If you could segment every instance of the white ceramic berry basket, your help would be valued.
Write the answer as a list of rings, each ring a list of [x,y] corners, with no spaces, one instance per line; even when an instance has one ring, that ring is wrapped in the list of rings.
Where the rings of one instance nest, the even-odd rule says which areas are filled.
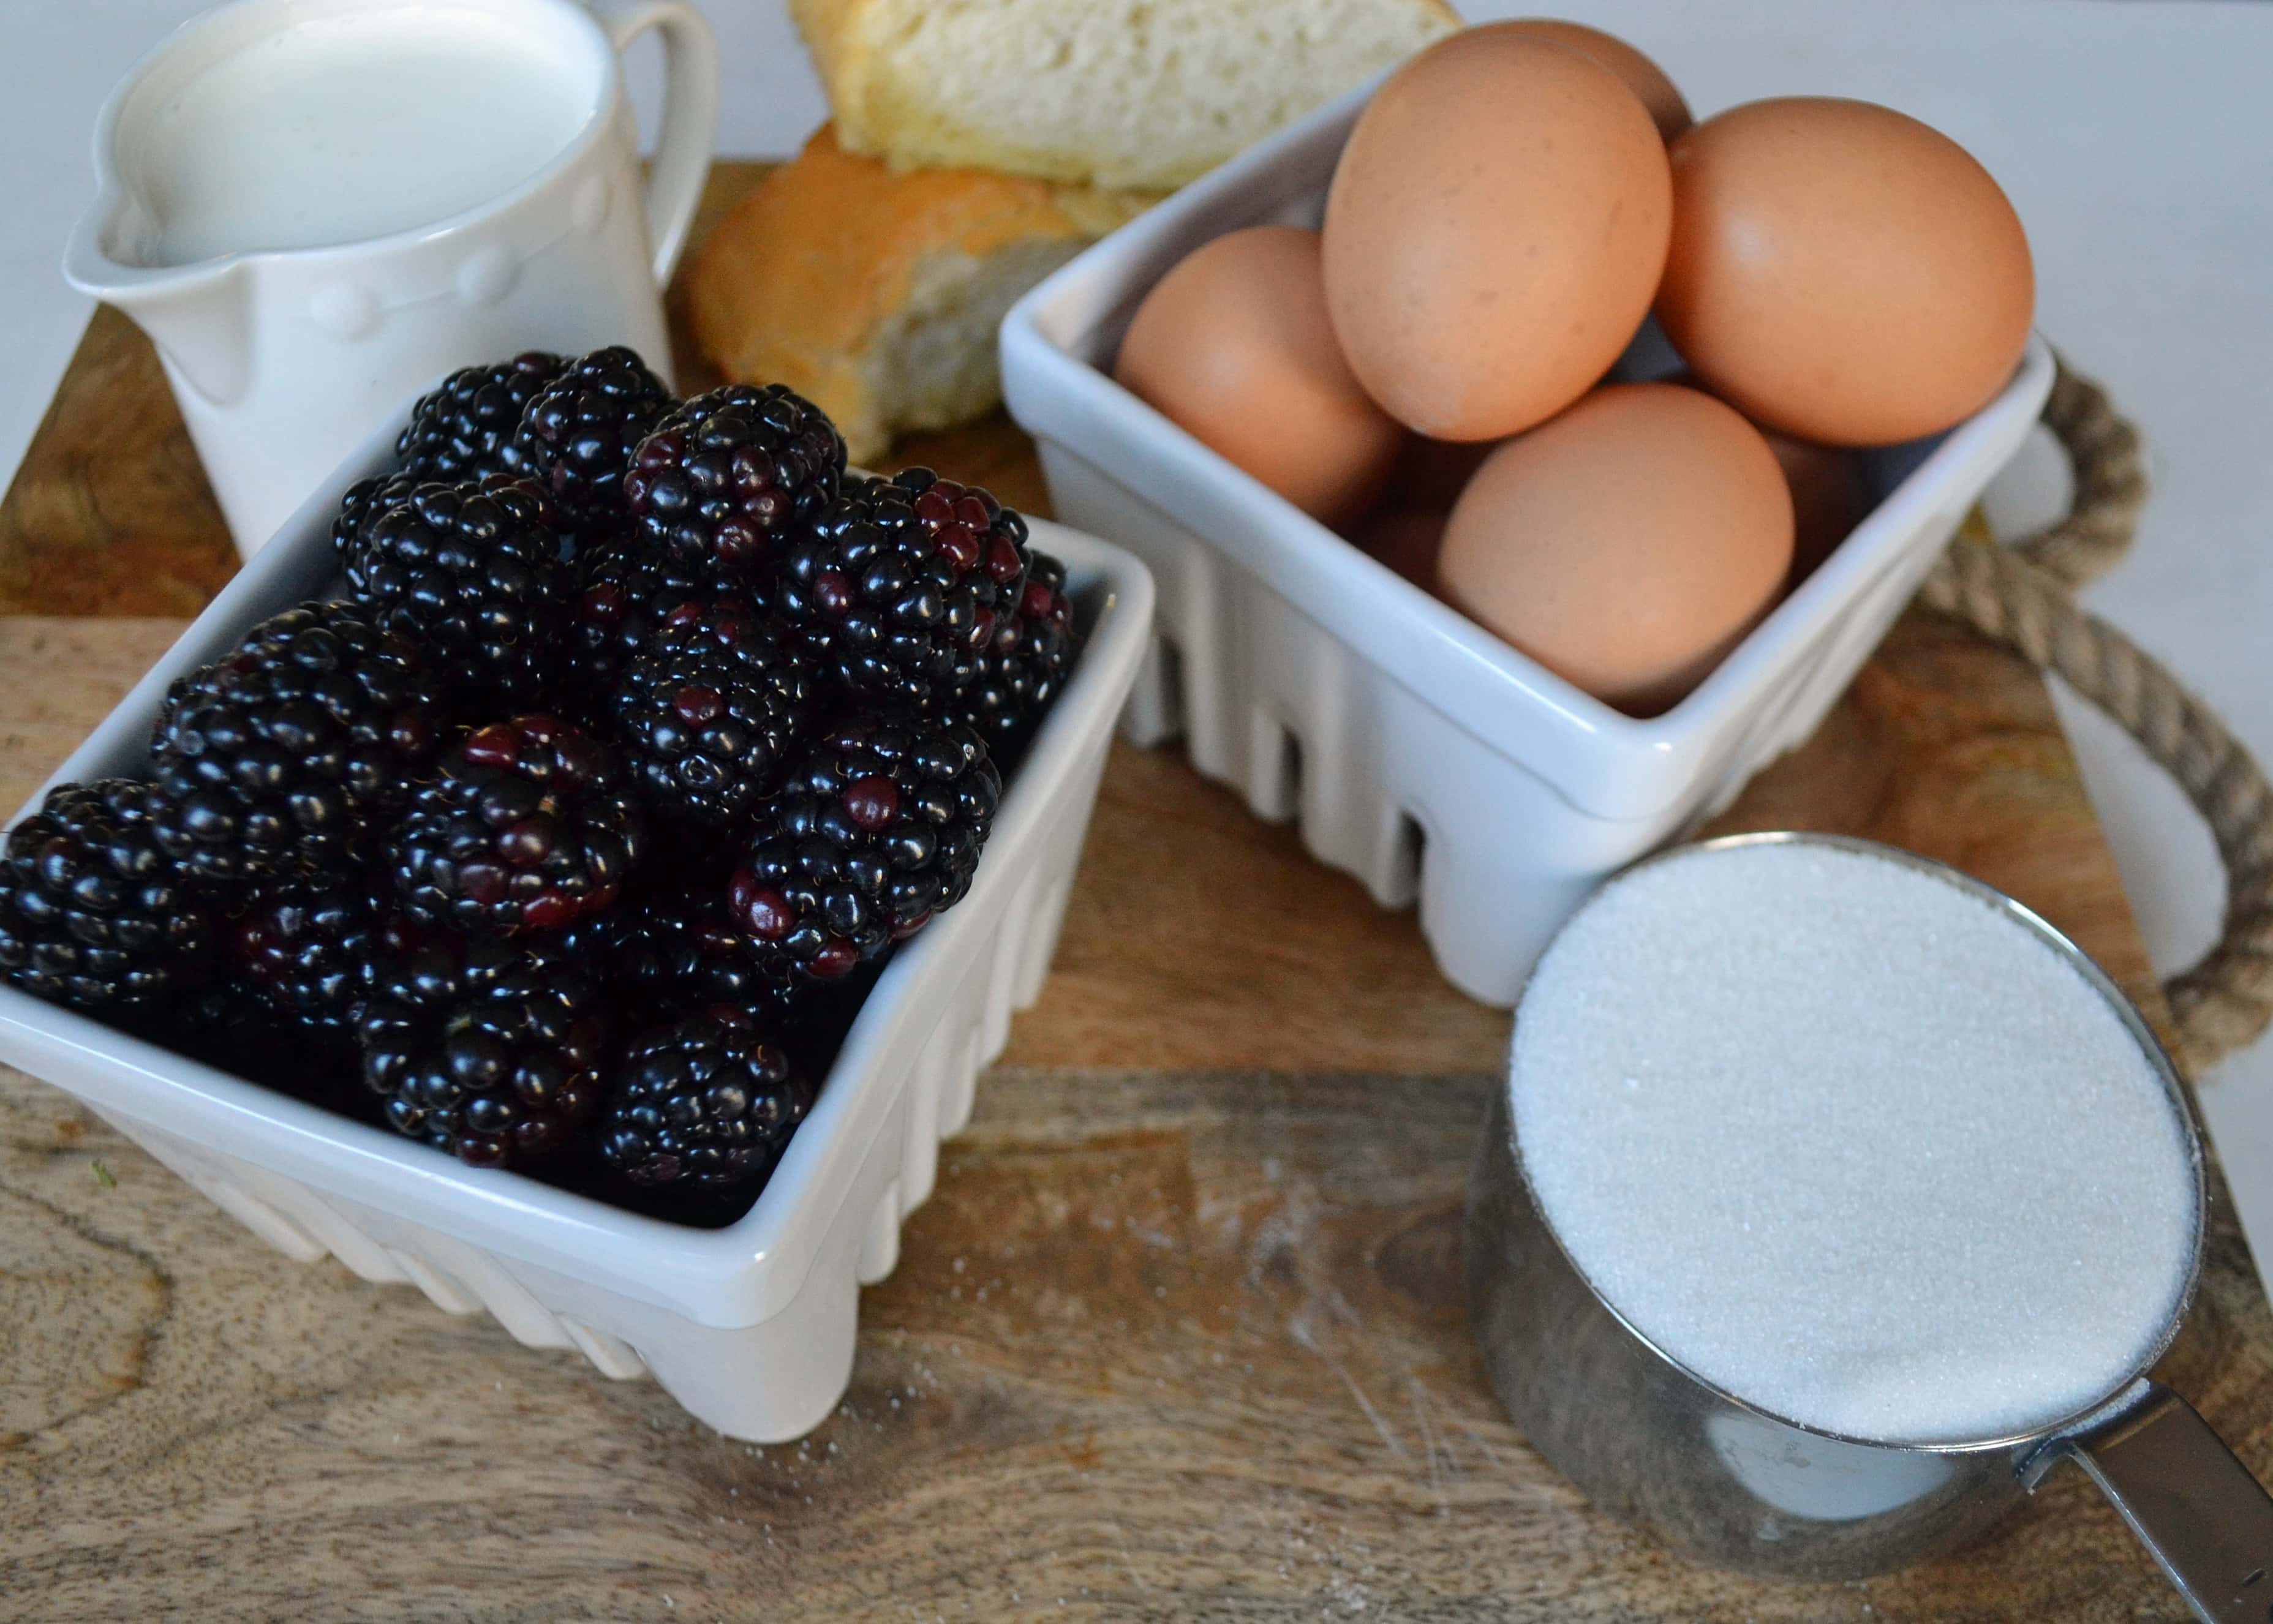
[[[754,1209],[730,1228],[705,1231],[646,1218],[514,1175],[469,1170],[441,1153],[241,1080],[0,984],[0,1058],[71,1093],[267,1241],[303,1261],[331,1254],[366,1280],[412,1283],[453,1314],[485,1308],[524,1344],[578,1349],[611,1378],[651,1373],[694,1417],[735,1437],[776,1442],[808,1432],[835,1407],[851,1377],[859,1284],[881,1280],[896,1265],[900,1223],[933,1189],[939,1142],[967,1122],[979,1073],[1007,1043],[1011,1012],[1034,1002],[1052,957],[1112,734],[1145,647],[1154,589],[1145,567],[1125,551],[1053,524],[1035,522],[1035,543],[1065,561],[1085,647],[1067,686],[1009,785],[968,898],[906,945],[868,998],[814,1105]],[[330,588],[336,578],[327,526],[345,486],[390,461],[391,428],[319,490],[56,774],[58,781],[143,773],[152,722],[171,679],[221,655],[259,619]]]
[[[1653,720],[1632,719],[1579,691],[1325,529],[1113,382],[1108,370],[1136,307],[1159,277],[1202,242],[1257,223],[1317,226],[1336,161],[1370,87],[1354,93],[1218,169],[1084,252],[1015,305],[1001,327],[1001,367],[1009,411],[1037,440],[1055,510],[1069,522],[1121,542],[1149,565],[1159,585],[1157,632],[1124,724],[1145,745],[1181,734],[1198,770],[1239,789],[1259,816],[1296,817],[1313,855],[1358,877],[1384,907],[1414,902],[1443,973],[1470,997],[1504,1007],[1552,933],[1602,879],[1723,807],[1759,768],[1809,736],[1894,619],[1980,491],[2020,445],[2052,383],[2050,350],[2034,339],[2008,388],[1976,416],[1940,438],[1869,453],[1879,504],[1848,540],[1681,705]],[[1671,352],[1646,337],[1620,369],[1639,378],[1669,370]]]

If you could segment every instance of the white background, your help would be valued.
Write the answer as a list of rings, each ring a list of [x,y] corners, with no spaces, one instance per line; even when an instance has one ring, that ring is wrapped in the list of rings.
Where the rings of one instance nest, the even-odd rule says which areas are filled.
[[[2146,428],[2157,489],[2136,551],[2089,599],[2218,707],[2262,759],[2273,759],[2273,5],[2238,0],[1919,0],[1870,4],[1780,0],[1571,0],[1564,12],[1625,35],[1664,65],[1700,114],[1769,94],[1828,93],[1879,100],[1930,121],[1967,146],[2000,178],[2029,226],[2040,279],[2039,326]],[[11,474],[83,326],[86,308],[56,271],[63,240],[91,189],[87,148],[94,112],[111,85],[166,29],[202,7],[190,0],[6,0],[9,57],[0,74],[0,151],[4,153],[9,225],[0,245],[0,474]],[[2151,950],[2167,969],[2187,962],[2214,934],[2220,894],[2214,855],[2191,812],[2115,730],[2069,702],[2063,707]],[[705,0],[727,63],[721,152],[757,156],[791,152],[821,116],[821,99],[778,0]],[[2259,1256],[2273,1258],[2273,1044],[2227,1065],[2204,1097]],[[2040,456],[1999,492],[2008,513],[2042,505],[2050,462]],[[1553,9],[1467,0],[1471,18]],[[654,64],[641,62],[634,81],[649,99]]]

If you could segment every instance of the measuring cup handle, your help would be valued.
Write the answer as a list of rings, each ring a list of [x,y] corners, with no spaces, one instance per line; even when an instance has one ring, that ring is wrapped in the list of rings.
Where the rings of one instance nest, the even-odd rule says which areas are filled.
[[[700,11],[684,0],[588,0],[619,55],[637,34],[652,28],[660,32],[665,49],[665,86],[661,126],[647,184],[646,205],[657,284],[667,283],[685,245],[710,164],[720,101],[721,71],[716,41]]]
[[[2031,1490],[2060,1459],[2073,1458],[2098,1485],[2204,1624],[2267,1624],[2273,1617],[2273,1499],[2188,1403],[2159,1384],[2142,1381],[2113,1413],[2077,1433],[2048,1441],[2022,1468],[2022,1482]]]

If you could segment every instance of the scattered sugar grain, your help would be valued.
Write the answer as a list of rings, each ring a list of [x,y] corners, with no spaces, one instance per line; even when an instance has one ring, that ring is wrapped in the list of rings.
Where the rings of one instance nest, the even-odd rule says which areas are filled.
[[[1517,1141],[1540,1205],[1579,1268],[1627,1321],[1677,1362],[1749,1402],[1807,1426],[1880,1441],[1952,1443],[2033,1431],[2100,1399],[2134,1369],[2178,1307],[2193,1262],[2198,1198],[2189,1141],[2157,1074],[2120,1019],[2074,967],[2014,917],[1939,877],[1866,853],[1797,843],[1693,853],[1640,870],[1597,895],[1539,963],[1517,1020],[1509,1082]]]

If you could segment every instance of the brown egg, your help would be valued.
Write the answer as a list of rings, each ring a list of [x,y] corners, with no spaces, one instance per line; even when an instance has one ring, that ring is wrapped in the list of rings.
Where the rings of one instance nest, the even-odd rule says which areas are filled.
[[[1694,127],[1671,147],[1676,202],[1673,242],[1655,311],[1669,339],[1707,386],[1759,423],[1828,445],[1859,445],[1898,442],[1943,430],[1983,407],[2008,381],[2027,340],[2035,300],[2032,265],[2022,223],[1997,183],[1965,150],[1922,123],[1869,102],[1795,97],[1742,105]]]
[[[1587,56],[1513,24],[1472,27],[1432,47],[1387,80],[1362,113],[1340,158],[1325,208],[1324,260],[1327,302],[1334,329],[1358,378],[1390,414],[1418,432],[1442,440],[1481,440],[1512,434],[1542,421],[1586,392],[1616,360],[1644,318],[1662,272],[1670,224],[1670,183],[1665,149],[1646,109],[1613,71]]]
[[[1535,660],[1608,704],[1648,715],[1673,705],[1708,674],[1778,598],[1792,557],[1794,514],[1783,475],[1761,434],[1729,407],[1698,392],[1666,384],[1631,384],[1600,388],[1558,417],[1499,448],[1479,470],[1452,515],[1437,566],[1446,600]]]
[[[1794,507],[1795,539],[1790,576],[1794,584],[1812,574],[1871,511],[1872,498],[1856,453],[1768,431],[1764,436],[1786,478]]]
[[[1577,49],[1616,73],[1642,101],[1664,140],[1669,142],[1692,124],[1692,113],[1680,92],[1654,61],[1624,40],[1579,23],[1558,19],[1537,18],[1513,19],[1511,25]]]
[[[1414,585],[1431,593],[1438,591],[1437,564],[1448,517],[1443,510],[1391,507],[1371,516],[1358,527],[1351,538],[1355,544]]]
[[[1347,521],[1363,512],[1379,494],[1406,436],[1361,388],[1335,341],[1324,309],[1318,234],[1292,228],[1264,227],[1230,233],[1194,251],[1161,279],[1138,309],[1120,349],[1114,375],[1123,385],[1294,505],[1332,525]]]

